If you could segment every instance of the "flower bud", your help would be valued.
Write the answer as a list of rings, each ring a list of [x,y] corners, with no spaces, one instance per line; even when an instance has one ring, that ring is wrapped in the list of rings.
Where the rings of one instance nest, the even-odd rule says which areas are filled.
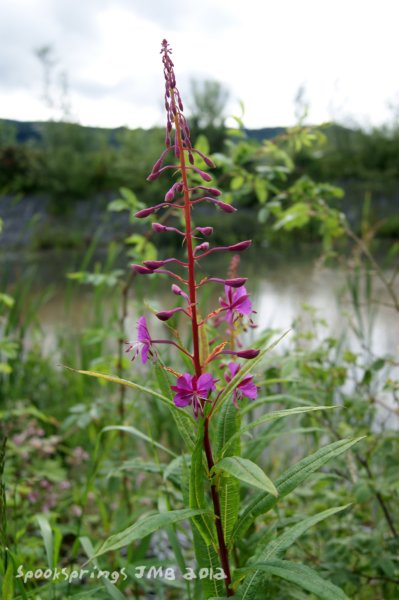
[[[239,252],[244,250],[248,248],[252,244],[252,240],[248,240],[240,242],[239,242],[230,246],[229,245],[226,249],[230,252]]]
[[[215,165],[213,161],[208,157],[200,151],[196,149],[193,149],[202,159],[206,164],[207,166],[211,168],[215,168]]]
[[[171,289],[172,291],[175,295],[184,297],[187,301],[189,301],[189,297],[188,296],[178,285],[174,284],[172,284]]]
[[[152,172],[157,172],[161,168],[163,160],[163,156],[161,156],[156,162],[153,167]]]
[[[212,196],[219,196],[223,193],[221,191],[216,188],[209,187],[200,185],[191,188],[193,191],[199,189],[203,190]]]
[[[165,195],[164,201],[167,202],[171,202],[174,198],[175,190],[173,185],[168,191]]]
[[[207,226],[205,227],[196,227],[196,230],[200,232],[203,235],[208,236],[212,234],[213,232],[213,227]]]
[[[164,200],[165,202],[169,202],[173,200],[174,198],[175,193],[179,193],[181,192],[183,188],[183,184],[180,182],[175,182],[171,187],[166,194]]]
[[[180,287],[178,285],[174,284],[172,284],[171,288],[172,292],[176,295],[181,295],[182,291]]]
[[[209,242],[202,242],[204,243],[200,244],[195,248],[194,253],[196,253],[199,251],[207,251],[209,248]]]
[[[170,319],[177,312],[179,312],[185,310],[181,307],[177,307],[168,311],[163,311],[156,313],[156,317],[162,321],[166,321]]]
[[[251,359],[255,358],[259,355],[260,351],[259,349],[249,349],[242,351],[238,351],[236,352],[236,356],[246,359]]]
[[[224,281],[225,285],[229,286],[230,287],[237,288],[243,286],[247,280],[247,278],[234,278],[230,279],[227,279]]]
[[[231,205],[226,203],[219,200],[214,200],[214,203],[218,205],[223,211],[229,213],[233,213],[237,211],[237,209]]]
[[[165,226],[159,223],[152,223],[152,229],[156,232],[165,232],[168,228]]]
[[[148,268],[152,270],[155,270],[165,265],[165,261],[163,260],[155,261],[157,260],[147,260],[142,263]]]
[[[133,215],[137,218],[142,218],[146,217],[156,211],[155,207],[150,207],[141,210],[134,214],[136,215]]]
[[[132,268],[136,273],[141,274],[152,274],[153,272],[153,270],[144,266],[136,264],[131,264]]]
[[[193,169],[196,173],[200,175],[201,178],[208,182],[212,180],[212,176],[207,173],[196,167],[193,167]]]

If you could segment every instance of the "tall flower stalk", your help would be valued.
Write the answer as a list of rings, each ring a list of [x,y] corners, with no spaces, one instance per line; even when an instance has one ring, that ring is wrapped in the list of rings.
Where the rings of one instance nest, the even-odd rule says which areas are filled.
[[[169,44],[164,39],[161,50],[165,80],[165,105],[167,117],[165,147],[148,178],[149,182],[172,170],[176,178],[161,203],[136,212],[136,218],[144,218],[163,209],[182,216],[182,229],[166,224],[164,219],[151,223],[154,235],[167,233],[180,236],[185,250],[185,257],[147,260],[133,266],[134,273],[142,275],[162,274],[172,279],[171,293],[180,300],[177,306],[159,311],[156,315],[163,322],[179,315],[190,320],[192,344],[186,348],[175,328],[169,328],[175,339],[153,339],[145,316],[140,317],[137,324],[137,340],[127,343],[126,351],[135,359],[140,356],[142,363],[158,362],[157,371],[160,392],[131,381],[93,371],[78,371],[83,374],[133,388],[151,396],[167,405],[178,430],[191,454],[190,472],[183,455],[181,459],[181,471],[175,482],[181,489],[184,508],[147,515],[117,534],[112,535],[99,546],[92,558],[123,548],[144,536],[187,519],[193,519],[193,541],[205,598],[238,596],[254,600],[262,594],[271,575],[277,576],[323,598],[346,599],[347,595],[307,566],[281,559],[281,555],[311,526],[347,508],[342,506],[327,509],[299,521],[274,539],[261,534],[247,539],[248,530],[283,498],[305,482],[314,472],[349,449],[362,438],[338,440],[301,459],[281,474],[275,485],[261,468],[248,457],[241,447],[241,436],[264,423],[331,408],[327,406],[303,405],[269,412],[241,427],[241,416],[271,400],[266,397],[258,399],[255,405],[246,405],[243,411],[237,410],[243,402],[254,400],[259,392],[251,374],[252,363],[243,364],[239,359],[255,359],[256,365],[278,341],[263,350],[243,348],[241,334],[249,327],[254,327],[252,302],[245,286],[246,279],[238,275],[239,253],[252,245],[249,239],[229,246],[211,246],[212,226],[196,226],[192,219],[193,208],[206,201],[230,214],[237,210],[220,199],[221,191],[208,185],[212,177],[197,165],[213,168],[212,161],[192,145],[180,95],[176,82]],[[233,255],[227,278],[198,275],[200,261],[217,252],[227,252]],[[224,289],[217,306],[203,318],[199,311],[199,298],[202,287],[213,282],[223,285]],[[160,347],[168,344],[182,356],[187,367],[184,373],[177,372],[178,361],[169,366],[160,361]],[[257,488],[257,493],[246,495],[244,508],[240,511],[240,483]],[[232,582],[229,552],[234,556],[236,565],[240,567],[238,579]],[[124,425],[106,427],[103,431],[126,430]],[[211,502],[205,497],[205,481],[209,483]],[[256,452],[263,449],[265,438],[261,435]],[[186,407],[193,410],[194,418],[185,412]],[[200,574],[204,571],[210,575],[209,581]],[[169,381],[170,373],[177,379],[173,384]],[[207,340],[207,333],[212,333],[212,340]],[[216,568],[219,577],[211,576]],[[208,510],[212,504],[213,518]]]
[[[251,312],[251,305],[244,287],[246,279],[235,277],[226,279],[206,277],[197,282],[196,275],[196,266],[200,260],[215,252],[240,252],[251,246],[251,241],[247,240],[227,247],[213,247],[206,241],[195,242],[198,236],[209,237],[212,233],[212,227],[193,227],[192,212],[194,206],[203,202],[210,202],[229,214],[237,211],[234,207],[220,200],[221,191],[203,184],[190,186],[189,180],[190,174],[194,173],[207,183],[212,179],[210,175],[196,166],[194,156],[199,156],[208,167],[214,167],[211,159],[192,146],[189,128],[183,112],[183,105],[176,81],[170,48],[167,41],[163,40],[161,50],[165,81],[165,107],[167,116],[165,149],[155,164],[148,178],[149,182],[172,169],[180,176],[167,192],[164,202],[140,211],[135,217],[143,218],[167,206],[184,212],[184,231],[154,223],[152,228],[158,233],[171,232],[183,236],[187,258],[186,262],[173,258],[157,261],[146,261],[141,265],[133,265],[133,269],[139,274],[150,275],[156,272],[166,274],[187,288],[187,293],[174,283],[172,291],[186,300],[187,306],[159,312],[157,317],[165,322],[178,312],[182,312],[191,320],[192,342],[192,351],[189,352],[174,342],[167,340],[151,340],[142,316],[139,322],[139,343],[142,349],[142,359],[146,360],[149,353],[156,355],[151,348],[160,343],[172,343],[191,358],[194,373],[186,373],[178,377],[176,385],[171,388],[176,393],[174,399],[176,405],[180,407],[192,405],[195,417],[203,416],[203,445],[209,473],[212,474],[215,465],[209,431],[210,421],[219,396],[212,401],[212,407],[208,411],[206,405],[215,389],[216,380],[207,371],[211,362],[226,354],[249,359],[256,357],[259,350],[248,350],[236,351],[234,347],[226,348],[226,343],[219,344],[210,354],[206,363],[201,362],[200,331],[213,317],[225,315],[225,319],[233,329],[235,318]],[[220,560],[225,576],[226,594],[232,596],[229,556],[222,524],[220,497],[214,476],[211,481],[211,492]],[[201,321],[198,311],[198,293],[202,286],[212,281],[224,284],[226,299],[220,301],[220,306]],[[182,276],[169,269],[164,269],[165,265],[182,267],[186,274]],[[239,367],[231,365],[225,378],[228,383]],[[164,161],[172,152],[178,163],[165,165]],[[246,390],[250,385],[252,398],[256,396],[256,388],[249,377]],[[235,403],[239,394],[234,392]],[[128,350],[132,349],[135,344],[130,344]],[[135,355],[139,351],[136,346]]]

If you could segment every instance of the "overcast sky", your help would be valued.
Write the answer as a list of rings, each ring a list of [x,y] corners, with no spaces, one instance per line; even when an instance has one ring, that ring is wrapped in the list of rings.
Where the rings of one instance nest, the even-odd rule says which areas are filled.
[[[229,113],[238,113],[238,99],[245,103],[245,124],[249,127],[289,125],[295,121],[294,98],[300,86],[305,86],[305,95],[310,107],[309,120],[315,123],[335,119],[345,122],[354,121],[363,125],[378,124],[392,119],[392,106],[399,106],[399,44],[398,40],[399,0],[68,0],[0,0],[0,117],[24,120],[40,120],[59,117],[59,78],[66,72],[73,117],[83,124],[110,127],[125,125],[149,127],[163,122],[162,107],[163,80],[159,51],[161,41],[165,36],[173,47],[178,85],[184,100],[190,93],[190,79],[217,79],[230,90]],[[50,108],[43,99],[43,70],[34,50],[50,44],[57,62],[52,70],[54,108]]]

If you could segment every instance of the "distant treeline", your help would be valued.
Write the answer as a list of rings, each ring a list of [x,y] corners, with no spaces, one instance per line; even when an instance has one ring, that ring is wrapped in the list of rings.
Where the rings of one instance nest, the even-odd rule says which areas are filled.
[[[51,197],[55,210],[62,211],[68,203],[76,199],[90,198],[97,193],[115,191],[122,186],[132,188],[143,202],[150,201],[164,190],[165,182],[156,182],[149,187],[146,183],[146,177],[164,142],[164,131],[160,128],[131,130],[123,128],[113,130],[85,127],[73,123],[59,122],[28,123],[0,120],[0,194],[20,194],[43,193]],[[298,174],[304,173],[318,181],[341,182],[365,182],[369,190],[384,190],[390,193],[399,188],[399,128],[380,128],[367,131],[346,128],[338,125],[330,125],[321,129],[325,135],[325,144],[304,150],[297,155],[295,161]],[[245,130],[246,135],[255,144],[282,134],[284,128],[267,128],[258,130]],[[223,144],[228,135],[228,129],[206,130],[212,150],[223,151]]]

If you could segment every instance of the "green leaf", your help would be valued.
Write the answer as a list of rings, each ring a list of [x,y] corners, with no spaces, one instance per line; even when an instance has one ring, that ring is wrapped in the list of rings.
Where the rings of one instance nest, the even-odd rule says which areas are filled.
[[[249,569],[254,569],[262,571],[270,575],[274,575],[298,586],[305,590],[314,594],[321,600],[349,600],[342,590],[330,582],[319,575],[312,569],[304,565],[282,560],[274,560],[263,563],[259,563],[243,569],[239,569],[238,572],[244,572]],[[251,596],[246,595],[242,595],[239,600],[247,600]],[[254,598],[259,596],[253,596]]]
[[[178,457],[175,453],[169,449],[137,429],[132,426],[126,426],[120,425],[122,426],[108,426],[102,429],[100,433],[101,434],[108,431],[114,431],[116,430],[131,434],[141,439],[162,450],[173,457]]]
[[[40,531],[44,542],[47,560],[48,568],[52,569],[54,565],[54,549],[53,536],[52,532],[51,527],[47,519],[42,515],[37,515],[36,519],[39,525]]]
[[[350,504],[342,506],[328,509],[310,517],[302,520],[288,529],[276,539],[269,542],[264,549],[256,552],[255,561],[262,564],[271,559],[279,558],[291,546],[295,543],[298,538],[310,528],[321,521],[339,512],[345,510]],[[258,570],[247,577],[241,587],[239,588],[243,598],[249,600],[256,597],[262,575]]]
[[[193,536],[195,556],[198,568],[201,569],[208,569],[208,572],[218,573],[220,568],[220,559],[217,552],[212,545],[206,545],[202,537],[195,526],[193,529]],[[201,580],[204,596],[204,598],[215,597],[217,598],[224,597],[225,591],[224,581],[211,577],[206,577]]]
[[[184,419],[192,424],[195,424],[193,417],[186,412],[176,407],[171,399],[155,391],[125,379],[103,373],[93,371],[79,370],[64,366],[64,368],[74,372],[92,377],[126,386],[148,394],[160,400],[165,404],[180,414],[182,419]]]
[[[330,460],[337,457],[366,436],[353,439],[346,439],[340,440],[320,449],[311,455],[304,458],[287,470],[276,482],[276,486],[279,494],[279,498],[283,498],[305,481],[311,474],[319,469]],[[236,539],[245,534],[248,528],[256,517],[265,513],[275,506],[277,502],[276,498],[268,494],[259,493],[247,505],[240,516],[233,533],[234,538]]]
[[[6,572],[3,578],[2,587],[2,600],[13,600],[14,596],[14,576],[13,565],[11,561],[9,561]]]
[[[266,201],[268,196],[268,192],[266,182],[262,179],[258,177],[256,177],[254,181],[254,187],[255,193],[260,204],[264,204]]]
[[[106,577],[102,577],[101,580],[110,597],[111,597],[115,600],[121,600],[125,598],[125,597],[112,582]],[[89,559],[93,561],[96,566],[98,565],[97,561],[94,558],[95,552],[90,540],[86,537],[80,537],[79,540],[85,552]]]
[[[205,155],[208,156],[210,152],[210,150],[209,143],[207,137],[203,134],[199,134],[195,142],[194,147]],[[201,160],[203,163],[202,159]]]
[[[129,203],[126,201],[122,199],[118,199],[111,201],[108,205],[108,210],[114,212],[119,212],[130,209]]]
[[[225,457],[214,466],[214,470],[217,471],[221,470],[229,474],[243,482],[263,490],[277,497],[278,492],[272,481],[268,478],[261,468],[251,461],[238,456],[232,456],[230,457]]]
[[[236,190],[240,189],[243,185],[244,183],[244,179],[240,174],[239,176],[235,176],[231,181],[230,185],[230,189],[235,191]]]
[[[202,510],[181,509],[164,513],[159,513],[145,516],[133,525],[122,531],[111,536],[96,549],[93,559],[108,552],[117,550],[132,543],[133,541],[141,539],[160,529],[180,521],[189,519],[206,512]]]
[[[259,354],[255,359],[249,360],[242,366],[236,375],[225,387],[219,398],[213,413],[214,416],[220,410],[225,402],[231,399],[232,394],[234,390],[249,372],[254,369],[255,366],[260,363],[266,354],[270,351],[291,331],[289,329],[276,340],[262,351]]]
[[[222,472],[218,484],[220,499],[222,524],[226,542],[229,546],[232,531],[238,517],[240,501],[240,489],[239,482],[234,478]],[[218,416],[215,450],[215,454],[219,460],[221,450],[229,439],[238,431],[241,421],[241,412],[237,410],[232,402],[224,405]],[[236,438],[233,444],[230,445],[227,455],[232,456],[241,454],[241,446],[239,438]]]
[[[238,432],[233,435],[227,442],[223,448],[221,454],[223,455],[230,446],[234,442],[236,438],[241,436],[256,427],[267,422],[294,415],[311,412],[319,410],[325,410],[335,408],[331,406],[326,406],[310,407],[304,406],[306,407],[297,407],[289,409],[283,409],[278,411],[274,411],[261,416],[244,427]]]
[[[176,531],[176,524],[165,527],[165,529],[175,558],[178,566],[181,572],[185,573],[187,569],[187,565],[185,561],[181,545],[178,538]],[[170,505],[170,499],[167,494],[160,493],[158,501],[158,508],[160,512],[169,512],[171,508]],[[186,582],[186,587],[189,591],[190,586],[189,582]]]
[[[263,561],[280,556],[304,533],[310,528],[325,519],[348,508],[350,504],[331,508],[318,513],[317,514],[302,520],[288,529],[276,539],[270,542],[269,543],[257,559]]]
[[[14,305],[15,301],[13,297],[9,295],[4,293],[0,293],[0,303],[2,303],[9,308],[10,308]]]
[[[196,446],[192,455],[190,472],[189,495],[189,504],[191,509],[206,509],[207,506],[205,498],[204,479],[203,452],[203,430],[198,438]],[[201,535],[205,543],[208,545],[215,542],[215,526],[209,514],[203,514],[193,519],[194,523]]]
[[[140,471],[150,473],[163,473],[165,466],[164,464],[160,464],[149,462],[145,462],[140,458],[133,458],[135,459],[130,459],[119,464],[114,467],[109,468],[107,472],[107,478],[112,477],[119,474],[123,471]]]

